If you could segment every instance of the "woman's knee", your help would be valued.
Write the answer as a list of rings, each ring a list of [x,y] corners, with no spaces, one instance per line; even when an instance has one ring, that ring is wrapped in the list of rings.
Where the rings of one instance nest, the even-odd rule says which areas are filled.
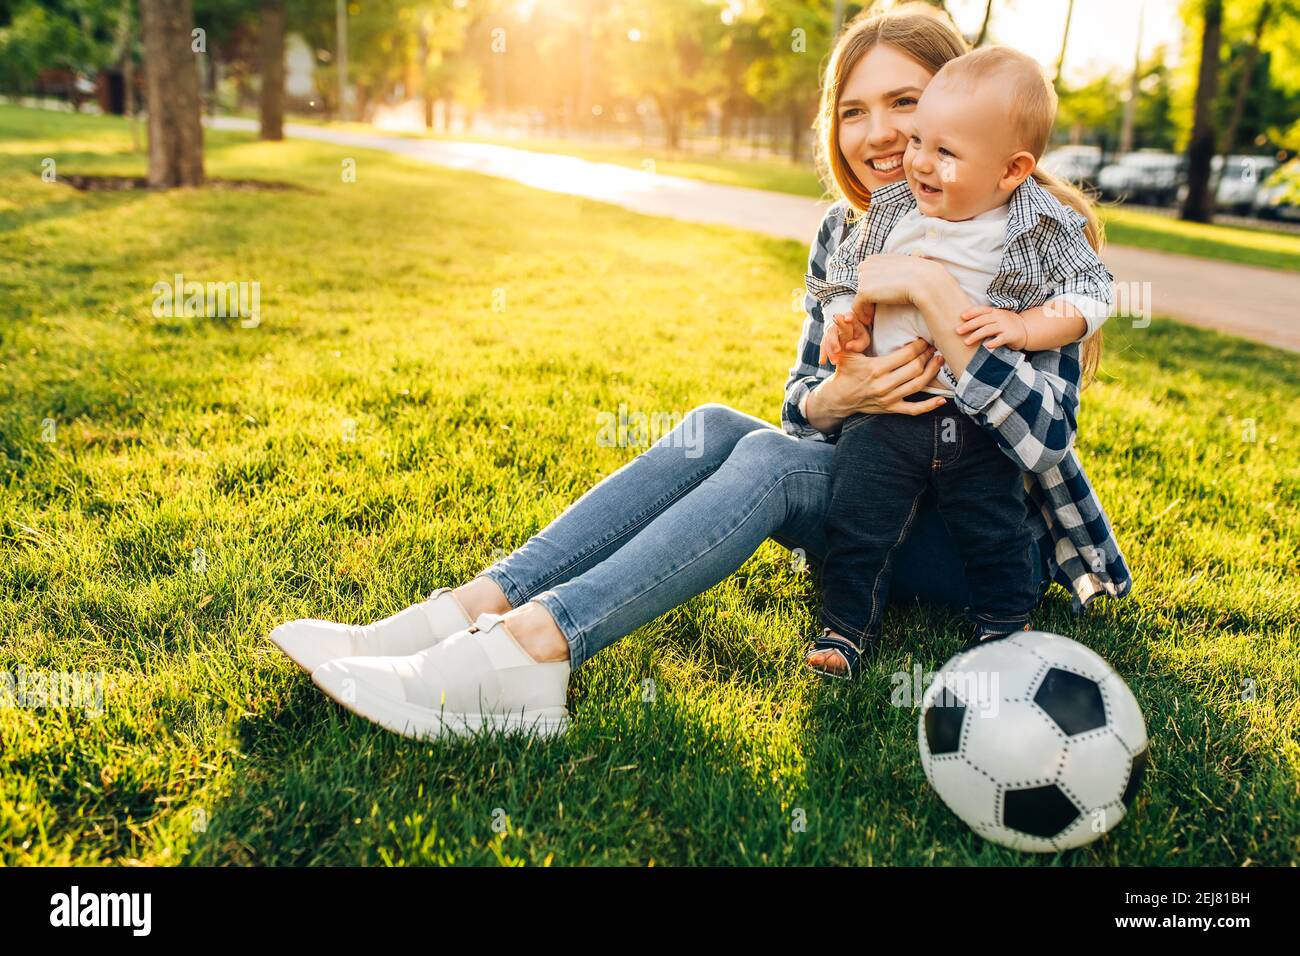
[[[719,460],[726,459],[745,436],[759,429],[772,430],[768,424],[720,403],[707,403],[694,408],[686,414],[675,432],[674,444],[685,448],[688,457],[702,457],[706,454]]]
[[[745,474],[770,476],[778,479],[798,465],[792,452],[797,448],[799,440],[772,427],[746,433],[735,444],[725,463],[729,467],[742,470]]]

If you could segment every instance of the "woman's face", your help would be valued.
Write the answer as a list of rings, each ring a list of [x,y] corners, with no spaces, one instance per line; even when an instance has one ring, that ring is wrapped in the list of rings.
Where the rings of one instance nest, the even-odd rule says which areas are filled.
[[[933,75],[928,69],[893,46],[879,43],[866,53],[853,68],[842,87],[837,107],[840,149],[851,170],[863,186],[870,191],[904,178],[902,159],[911,131],[911,114],[921,93]]]

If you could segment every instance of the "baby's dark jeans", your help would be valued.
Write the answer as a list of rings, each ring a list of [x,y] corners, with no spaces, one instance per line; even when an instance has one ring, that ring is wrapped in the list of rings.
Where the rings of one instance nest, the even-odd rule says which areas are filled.
[[[943,406],[915,417],[901,414],[857,414],[845,420],[836,446],[826,533],[829,551],[824,566],[822,624],[863,648],[878,637],[888,594],[891,563],[917,516],[924,495],[931,494],[963,562],[971,596],[968,614],[979,632],[1022,630],[1041,593],[1033,536],[1027,522],[1027,498],[1020,469],[997,445],[992,436],[959,410],[950,398]],[[917,401],[933,397],[919,392]]]

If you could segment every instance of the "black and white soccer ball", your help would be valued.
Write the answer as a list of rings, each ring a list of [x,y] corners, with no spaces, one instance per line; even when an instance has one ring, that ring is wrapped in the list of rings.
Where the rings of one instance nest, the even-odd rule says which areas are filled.
[[[1027,630],[956,655],[940,671],[924,694],[917,736],[926,777],[950,809],[984,838],[1018,850],[1052,852],[1085,845],[1116,826],[1127,815],[1146,768],[1148,743],[1144,719],[1136,699],[1124,680],[1096,653],[1068,637]]]

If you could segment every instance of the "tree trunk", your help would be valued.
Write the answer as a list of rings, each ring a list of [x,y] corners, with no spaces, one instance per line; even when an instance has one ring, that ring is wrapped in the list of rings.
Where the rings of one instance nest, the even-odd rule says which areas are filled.
[[[796,164],[800,162],[802,157],[802,143],[803,123],[800,109],[797,105],[791,108],[790,117],[790,142],[789,157],[791,162]]]
[[[1067,16],[1063,33],[1062,41],[1058,57],[1055,68],[1054,85],[1059,86],[1061,79],[1073,12],[1074,0],[1069,0],[1067,11]]]
[[[217,94],[219,82],[219,47],[209,35],[208,42],[206,84],[205,94],[208,116],[217,116]]]
[[[204,181],[202,128],[198,70],[191,47],[193,23],[191,0],[140,0],[146,79],[146,107],[148,112],[149,150],[148,182],[152,188],[166,188],[201,185]]]
[[[973,46],[978,47],[982,45],[987,37],[988,29],[990,24],[993,0],[987,0],[982,24],[978,35]]]
[[[674,106],[667,98],[661,96],[656,99],[665,131],[667,149],[671,152],[677,151],[680,142],[681,124],[681,118]]]
[[[284,0],[262,0],[260,12],[261,27],[260,60],[261,87],[260,106],[260,139],[277,141],[283,139],[285,71],[284,67],[285,45],[285,22],[286,18]]]
[[[1212,160],[1216,146],[1214,105],[1217,94],[1222,13],[1222,0],[1205,0],[1201,58],[1195,102],[1193,128],[1189,145],[1188,192],[1180,217],[1186,221],[1209,222],[1213,220],[1213,199],[1210,192]]]
[[[429,61],[431,56],[430,43],[430,24],[426,21],[422,24],[419,35],[418,56],[418,76],[423,115],[423,125],[426,130],[432,130],[434,122],[434,98],[429,68]]]
[[[1141,56],[1144,28],[1145,3],[1139,9],[1138,27],[1133,70],[1131,74],[1129,88],[1129,99],[1125,102],[1120,138],[1119,153],[1129,153],[1133,148],[1133,128],[1140,87]]]

